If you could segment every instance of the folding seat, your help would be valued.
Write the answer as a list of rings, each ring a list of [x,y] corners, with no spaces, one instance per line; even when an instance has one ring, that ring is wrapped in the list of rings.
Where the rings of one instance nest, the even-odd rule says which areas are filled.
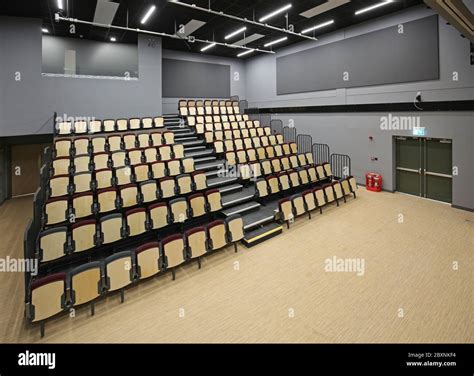
[[[240,130],[233,130],[233,137],[234,139],[241,138],[241,134]]]
[[[269,136],[271,135],[271,128],[267,126],[263,127],[264,131],[264,135]]]
[[[105,213],[113,211],[119,209],[119,200],[117,194],[117,190],[112,187],[99,190],[97,193],[96,211],[99,213]]]
[[[143,150],[143,153],[146,163],[152,163],[158,161],[158,153],[156,148],[154,147],[148,147]]]
[[[289,146],[292,154],[296,154],[298,153],[297,146],[296,142],[293,142],[289,143]]]
[[[256,138],[258,138],[259,146],[260,144],[260,139],[258,134],[257,129],[252,128],[248,130],[249,134],[249,136],[255,139]],[[255,144],[255,140],[253,140],[254,142],[254,146]]]
[[[234,114],[238,114],[240,113],[240,109],[239,102],[237,101],[233,101],[232,104],[233,108],[233,112]]]
[[[221,115],[223,114],[227,114],[227,108],[225,102],[226,101],[219,101],[219,110]]]
[[[64,256],[68,253],[68,243],[67,226],[61,226],[59,227],[54,227],[44,231],[40,231],[38,238],[38,250],[37,248],[38,260],[40,262],[45,262],[58,259]]]
[[[113,151],[110,156],[113,168],[117,168],[126,166],[127,164],[127,159],[126,152],[124,151]]]
[[[308,164],[306,158],[305,154],[299,154],[297,155],[299,166],[306,166]]]
[[[89,155],[90,153],[90,142],[89,138],[85,137],[82,137],[74,139],[74,145],[75,155]]]
[[[129,162],[132,166],[140,164],[144,162],[145,160],[144,156],[143,155],[142,149],[130,149],[132,150],[128,150],[128,158]]]
[[[204,124],[200,123],[197,123],[195,127],[196,131],[196,134],[201,135],[199,134],[204,134],[205,132],[205,128]]]
[[[330,184],[326,184],[321,187],[323,188],[327,203],[331,203],[335,201],[336,201],[336,199],[333,188]]]
[[[350,191],[353,193],[355,199],[356,197],[356,192],[358,188],[356,180],[353,176],[349,176],[345,179],[348,180],[349,184]]]
[[[232,104],[232,101],[226,101],[226,108],[227,114],[233,114],[234,112],[234,108]]]
[[[172,149],[173,151],[173,155],[175,159],[180,159],[184,158],[184,145],[182,144],[174,144]]]
[[[110,292],[119,290],[120,292],[121,303],[124,303],[124,288],[129,285],[134,281],[134,271],[132,267],[132,255],[131,251],[121,251],[105,258],[104,263],[105,275],[104,289]]]
[[[252,149],[253,147],[252,139],[248,137],[243,139],[243,147],[246,149]]]
[[[283,145],[284,143],[284,138],[282,134],[276,134],[276,141],[278,145]]]
[[[115,120],[108,119],[103,121],[103,131],[106,132],[114,132],[116,128],[116,124]]]
[[[300,194],[296,194],[291,197],[291,204],[292,202],[294,216],[297,217],[305,214],[308,213],[309,218],[311,218],[311,214],[307,211],[306,207],[305,202],[302,195]]]
[[[123,225],[123,221],[122,214],[118,213],[110,214],[100,218],[100,236],[101,244],[107,244],[115,242],[125,237],[126,235],[126,231]]]
[[[269,190],[269,194],[275,194],[280,192],[279,185],[279,181],[277,177],[273,176],[270,176],[266,178]]]
[[[214,139],[214,132],[212,131],[206,131],[204,135],[204,139],[207,144],[209,144],[213,143]]]
[[[220,120],[220,116],[205,116],[204,118],[204,122],[206,125],[206,130],[213,130],[213,123],[215,122],[219,122]]]
[[[195,102],[194,100],[189,100],[187,103],[188,113],[193,116],[197,114]]]
[[[131,167],[127,166],[123,167],[122,167],[115,169],[115,182],[117,186],[123,186],[129,184],[133,182],[133,178],[132,171]]]
[[[164,131],[162,135],[164,144],[169,145],[175,144],[174,143],[174,133],[169,131],[165,132]]]
[[[84,220],[76,223],[71,226],[71,249],[73,253],[85,251],[96,247],[97,243],[97,222],[93,219],[88,220]]]
[[[177,190],[174,179],[170,177],[166,178],[163,178],[158,181],[160,199],[173,197],[177,194]]]
[[[276,136],[274,135],[270,135],[268,136],[269,144],[272,145],[276,145]]]
[[[116,130],[120,132],[127,131],[128,129],[128,120],[126,119],[118,119],[116,122]]]
[[[224,141],[225,149],[227,152],[235,150],[234,143],[232,139],[227,139]]]
[[[224,135],[230,135],[228,134],[232,135],[231,124],[230,122],[223,122],[223,127]],[[225,136],[225,138],[230,138],[229,136]],[[226,131],[230,131],[230,133],[226,133]]]
[[[308,183],[310,182],[309,180],[308,171],[306,169],[302,169],[298,171],[299,178],[302,185],[310,184]]]
[[[245,128],[245,123],[237,122],[233,122],[229,123],[231,124],[231,130],[237,130],[241,128]]]
[[[139,118],[132,118],[130,119],[129,120],[129,129],[132,130],[136,130],[140,129],[140,124],[141,122]]]
[[[314,166],[310,166],[307,171],[309,176],[309,179],[310,183],[316,183],[318,180],[316,169]]]
[[[310,213],[318,207],[315,198],[313,190],[309,190],[302,192],[302,196],[305,203],[306,210],[308,211],[309,215],[311,215]],[[322,213],[322,209],[320,207],[320,213]]]
[[[248,162],[253,162],[257,161],[257,158],[256,149],[252,148],[248,149],[246,149],[247,157]]]
[[[74,124],[74,134],[78,135],[79,134],[86,134],[88,130],[87,123],[86,121],[76,121]]]
[[[54,159],[52,162],[52,176],[55,176],[69,174],[71,169],[71,161],[69,157],[61,157]]]
[[[70,293],[70,305],[75,307],[87,303],[91,303],[91,315],[94,315],[95,311],[94,301],[103,294],[104,286],[102,277],[104,274],[103,263],[99,261],[94,261],[76,267],[68,272],[67,283]]]
[[[320,180],[326,180],[327,178],[326,174],[325,176],[325,171],[323,166],[319,164],[315,165],[316,169],[319,181]]]
[[[235,121],[239,121],[238,122],[242,121],[242,115],[238,114],[235,114]]]
[[[187,122],[188,126],[193,127],[196,125],[196,118],[193,116],[187,116]]]
[[[68,157],[70,157],[73,153],[72,143],[71,139],[59,139],[54,142],[55,158]]]
[[[331,183],[334,193],[337,204],[339,207],[339,200],[342,199],[343,199],[345,203],[346,201],[342,188],[341,183],[338,181],[333,181],[335,182]]]
[[[187,194],[192,192],[193,190],[193,183],[191,177],[191,175],[187,174],[181,174],[176,177],[176,182],[178,193],[179,194]]]
[[[270,160],[266,160],[266,159],[261,161],[261,167],[263,175],[268,175],[272,174],[272,165]]]
[[[49,182],[49,196],[52,197],[57,197],[61,196],[66,195],[69,193],[69,175],[59,175],[52,177]]]
[[[173,159],[168,161],[167,162],[167,169],[170,176],[176,176],[182,173],[182,170],[181,161],[177,159]]]
[[[134,179],[135,182],[143,182],[147,180],[151,177],[149,166],[148,164],[138,164],[133,167]]]
[[[236,116],[234,115],[230,115],[226,118],[228,118],[228,122],[235,122],[236,120]]]
[[[94,197],[92,193],[81,193],[73,196],[72,201],[72,213],[75,219],[79,219],[87,217],[93,215],[94,211]]]
[[[164,145],[157,147],[159,158],[159,160],[163,161],[167,161],[171,159],[172,159],[172,150],[170,145]]]
[[[153,132],[150,134],[151,140],[151,144],[156,147],[159,146],[161,146],[163,143],[162,132]]]
[[[104,137],[100,137],[96,136],[91,138],[91,149],[92,153],[101,153],[107,151],[106,146],[106,138]]]
[[[95,173],[95,185],[96,189],[100,189],[112,187],[114,179],[113,178],[113,170],[109,168],[110,169],[96,170]],[[76,187],[76,192],[80,192],[77,189],[77,184]]]
[[[261,138],[253,136],[255,137],[251,137],[254,148],[257,149],[261,147],[261,144],[260,139]]]
[[[273,146],[269,145],[270,146],[265,147],[266,154],[269,159],[270,157],[270,159],[275,157],[275,154]]]
[[[296,155],[290,155],[289,159],[291,167],[292,168],[298,168],[299,166],[299,161]]]
[[[65,310],[66,306],[66,273],[56,273],[40,278],[34,280],[29,287],[27,301],[25,311],[27,318],[32,322],[39,322],[41,337],[44,337],[45,329],[45,320]]]
[[[71,135],[73,132],[72,123],[68,121],[66,122],[58,122],[56,125],[56,131],[58,135]]]
[[[69,207],[68,198],[53,198],[46,201],[43,216],[43,223],[46,225],[51,225],[63,222],[69,219],[68,211]]]
[[[189,230],[185,231],[184,235],[185,243],[186,258],[191,259],[198,258],[198,267],[201,268],[201,262],[200,257],[206,253],[207,249],[206,250],[207,238],[206,229],[203,227],[196,227]]]
[[[112,152],[122,150],[122,141],[121,137],[117,135],[115,135],[107,137],[108,149],[108,151]]]
[[[268,196],[269,195],[268,184],[266,179],[260,178],[262,179],[257,179],[255,185],[255,197],[258,198],[263,198]]]
[[[299,177],[299,175],[297,171],[292,170],[288,172],[288,175],[290,179],[291,185],[294,188],[299,187],[301,183]]]
[[[137,148],[138,144],[137,142],[136,135],[134,134],[128,133],[123,135],[123,144],[125,149],[127,150],[131,150]]]
[[[222,141],[215,141],[213,147],[214,145],[214,149],[217,154],[221,154],[224,153],[224,142]]]
[[[146,118],[142,118],[141,120],[143,127],[143,129],[149,129],[153,128],[153,118],[149,117],[144,117]]]
[[[277,173],[281,171],[282,171],[280,160],[281,159],[275,158],[273,158],[269,161],[271,161],[273,172]]]
[[[187,202],[185,198],[179,198],[170,200],[169,205],[168,222],[169,224],[184,223],[188,218],[188,207]]]
[[[126,232],[127,236],[135,236],[143,233],[147,231],[147,225],[148,227],[147,221],[146,210],[143,208],[137,208],[125,212],[126,228]]]
[[[236,156],[235,152],[226,152],[225,155],[227,163],[232,166],[237,164]]]
[[[91,171],[91,167],[90,162],[91,162],[90,157],[89,155],[83,155],[81,156],[77,156],[73,158],[72,163],[72,170],[74,173],[87,172]]]
[[[147,203],[155,201],[158,199],[156,181],[154,180],[147,180],[149,181],[144,181],[139,184],[140,189],[141,199],[140,201],[143,203]]]
[[[238,164],[239,176],[243,181],[247,181],[251,179],[252,177],[252,171],[249,164],[240,164],[239,166]]]
[[[237,162],[240,164],[247,163],[247,155],[246,150],[242,149],[241,150],[237,150],[236,153]]]
[[[162,117],[154,117],[153,120],[153,124],[154,128],[163,128],[164,126],[164,118]]]
[[[287,143],[286,143],[282,144],[282,146],[284,155],[288,156],[291,155],[291,149],[289,144]]]
[[[212,189],[205,192],[206,199],[207,203],[206,208],[208,212],[212,213],[218,211],[222,210],[222,203],[221,194],[219,190],[220,189]]]
[[[183,238],[181,234],[174,235],[168,236],[161,241],[161,252],[162,258],[160,261],[161,269],[166,270],[171,269],[172,273],[173,281],[175,278],[175,267],[176,267],[185,262],[186,257]]]
[[[307,164],[309,165],[313,165],[314,163],[313,154],[311,153],[306,153],[305,155]]]
[[[291,168],[289,158],[287,157],[282,157],[281,156],[280,161],[282,168],[283,171],[289,170]]]
[[[214,132],[221,131],[223,130],[222,124],[220,122],[216,122],[215,124],[214,122]]]
[[[92,158],[92,162],[93,170],[100,170],[105,169],[111,167],[111,162],[109,158],[110,157],[109,153],[105,152],[99,152],[101,153],[97,153],[93,154]]]
[[[119,189],[119,193],[121,202],[121,207],[125,208],[133,206],[139,204],[139,198],[140,198],[137,185],[133,184],[128,184],[123,186],[122,185]]]
[[[220,114],[219,101],[213,100],[212,103],[212,110],[213,114]]]
[[[211,251],[219,249],[227,245],[227,241],[225,221],[221,220],[217,220],[212,222],[207,225],[208,251]]]
[[[163,178],[167,176],[166,163],[162,161],[159,161],[151,163],[151,174],[154,179],[159,179]]]
[[[275,175],[278,179],[279,185],[279,190],[281,191],[285,191],[291,189],[289,177],[287,173],[285,172]]]
[[[160,251],[158,242],[151,242],[143,245],[135,249],[135,255],[136,265],[135,265],[137,277],[140,279],[148,278],[157,274],[160,272],[159,263]]]
[[[269,142],[268,138],[265,134],[264,128],[256,128],[255,131],[256,136],[261,137],[263,137],[263,142],[265,145],[265,146],[269,144]]]
[[[207,189],[207,176],[205,172],[203,171],[198,171],[191,173],[191,175],[193,183],[193,190],[196,191]]]
[[[99,120],[93,120],[89,122],[89,128],[88,130],[90,134],[98,133],[102,132],[102,122]]]
[[[264,147],[260,147],[256,148],[257,155],[259,160],[266,159],[267,157],[266,151]]]
[[[328,162],[324,163],[323,162],[323,166],[325,174],[327,178],[332,179],[333,175],[330,163],[326,163]]]
[[[284,198],[286,199],[279,200],[278,204],[279,210],[280,219],[282,222],[286,222],[287,226],[287,228],[290,228],[290,223],[293,223],[294,219],[293,207],[291,202],[288,198]]]
[[[246,121],[245,122],[246,128],[255,128],[254,126],[254,122],[252,120],[248,120]]]
[[[320,209],[321,213],[322,211],[322,205],[323,207],[326,203],[326,199],[325,197],[324,190],[323,189],[318,187],[313,190],[317,205]]]
[[[187,102],[184,100],[180,100],[179,103],[179,109],[180,115],[185,116],[187,116],[189,113],[187,109]]]
[[[281,145],[277,145],[273,143],[274,147],[272,148],[274,148],[274,152],[276,157],[282,157],[283,155],[283,150]]]
[[[234,142],[234,146],[236,150],[243,149],[244,149],[244,147],[243,140],[241,139],[235,139],[233,140]]]
[[[159,202],[154,204],[153,204],[148,207],[150,226],[153,229],[159,229],[168,226],[168,208],[166,202]]]
[[[242,120],[245,121],[249,120],[249,115],[245,114],[242,115]]]
[[[249,163],[249,165],[251,173],[251,179],[255,181],[258,178],[262,176],[261,164],[257,161],[256,161]]]
[[[208,100],[205,100],[204,103],[205,114],[210,114],[208,115],[212,114],[212,101]]]
[[[138,145],[139,148],[148,148],[150,145],[150,137],[148,133],[142,133],[137,135]]]
[[[206,214],[206,203],[204,195],[202,193],[199,193],[191,195],[188,198],[188,211],[189,217],[194,218],[196,218],[202,216]]]
[[[224,135],[223,131],[219,130],[220,131],[214,131],[214,142],[217,141],[223,141],[224,137]]]

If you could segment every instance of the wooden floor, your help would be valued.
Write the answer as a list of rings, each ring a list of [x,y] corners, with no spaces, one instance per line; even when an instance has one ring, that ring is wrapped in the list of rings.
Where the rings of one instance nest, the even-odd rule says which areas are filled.
[[[446,205],[399,194],[370,193],[360,188],[358,199],[349,199],[347,204],[327,208],[322,215],[314,215],[313,219],[299,218],[290,230],[251,249],[240,246],[236,255],[231,247],[205,258],[200,271],[194,263],[178,269],[176,281],[172,281],[170,273],[127,288],[125,304],[121,304],[116,294],[97,302],[95,316],[91,317],[87,306],[78,308],[73,318],[64,313],[46,323],[46,338],[40,339],[38,327],[27,323],[23,315],[23,276],[18,273],[0,273],[0,342],[294,342],[320,342],[327,343],[350,342],[473,342],[472,314],[473,310],[473,235],[474,215]],[[31,197],[8,201],[0,207],[0,223],[1,229],[0,256],[21,257],[23,232],[31,210]],[[325,272],[325,260],[334,256],[341,258],[359,258],[365,260],[365,274],[361,276],[347,272]],[[459,270],[453,270],[453,262],[458,262]]]

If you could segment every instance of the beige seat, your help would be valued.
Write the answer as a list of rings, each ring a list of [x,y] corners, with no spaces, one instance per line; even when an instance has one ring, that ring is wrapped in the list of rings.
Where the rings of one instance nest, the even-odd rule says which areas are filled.
[[[328,184],[327,184],[323,186],[323,188],[326,198],[326,202],[329,203],[336,201],[336,199],[332,185]]]
[[[299,166],[305,166],[309,163],[307,163],[305,154],[298,154],[298,158]]]
[[[163,140],[166,145],[170,145],[174,144],[174,133],[172,132],[163,132],[162,136],[163,138]]]
[[[162,117],[156,117],[152,120],[154,120],[154,127],[157,128],[163,128],[164,126],[164,118]]]
[[[198,262],[198,267],[201,268],[201,256],[205,254],[207,250],[206,249],[207,240],[206,231],[205,227],[195,227],[185,232],[184,234],[186,250],[186,254],[187,258],[192,259],[197,258]]]
[[[76,220],[78,219],[90,216],[93,214],[94,200],[92,193],[80,193],[82,194],[77,194],[73,196],[72,200],[72,204],[73,214]]]
[[[290,162],[288,157],[285,156],[280,158],[280,161],[282,168],[283,171],[286,171],[291,169]]]
[[[212,189],[205,192],[206,199],[207,203],[207,211],[211,213],[222,210],[222,203],[221,194],[219,190],[220,189]]]
[[[76,223],[71,226],[71,231],[72,251],[75,253],[85,251],[94,248],[96,245],[96,233],[97,231],[96,226],[96,222],[94,219],[81,221]]]
[[[86,134],[88,130],[87,122],[85,121],[79,120],[81,121],[76,121],[74,124],[74,134],[78,135],[79,134]]]
[[[94,305],[94,300],[101,296],[104,286],[102,277],[104,273],[103,270],[103,264],[97,260],[77,267],[68,272],[68,288],[70,292],[70,302],[71,306],[76,306],[87,303],[91,303],[91,313],[93,316],[95,312]]]
[[[322,207],[326,204],[326,200],[324,192],[325,191],[321,188],[315,188],[313,192],[316,200],[316,202],[321,211],[322,211]]]
[[[137,277],[141,279],[148,278],[155,275],[159,273],[159,263],[160,251],[158,242],[151,242],[143,245],[139,247],[135,250],[136,268]]]
[[[274,173],[278,173],[278,172],[282,171],[281,163],[280,159],[276,158],[272,158],[274,159],[271,159],[272,168]]]
[[[227,233],[227,239],[229,243],[233,243],[234,245],[235,252],[237,252],[237,243],[244,238],[244,225],[243,220],[241,216],[237,214],[227,217],[225,221]]]
[[[108,119],[103,121],[103,128],[104,132],[114,132],[115,130],[115,120]]]
[[[275,176],[271,176],[267,178],[267,182],[270,194],[275,194],[280,192],[279,185],[279,181]]]
[[[150,135],[147,133],[142,133],[137,135],[138,147],[141,148],[146,148],[150,146]]]
[[[134,184],[128,184],[119,188],[119,192],[122,205],[120,205],[124,208],[130,207],[134,206],[138,204],[138,190],[136,185]]]
[[[126,152],[124,151],[116,151],[111,153],[111,157],[112,165],[114,168],[117,168],[126,166]]]
[[[292,188],[294,188],[299,187],[301,183],[300,181],[298,172],[297,172],[293,170],[289,172],[288,175],[289,176]]]
[[[279,183],[280,189],[281,191],[285,191],[290,189],[291,187],[289,178],[288,174],[284,172],[277,175]]]
[[[93,155],[92,163],[93,163],[94,170],[99,170],[109,168],[111,163],[109,160],[109,154],[105,152],[101,152]]]
[[[180,223],[184,223],[188,218],[188,209],[187,202],[185,198],[178,198],[170,201],[169,204],[169,213],[168,222],[169,224]]]
[[[134,172],[135,182],[142,182],[147,180],[150,178],[149,173],[150,173],[149,166],[148,164],[139,164],[134,166]]]
[[[157,147],[158,153],[159,156],[161,161],[167,161],[171,159],[172,159],[172,149],[170,145],[164,145]]]
[[[81,156],[76,156],[73,160],[73,169],[75,173],[85,172],[90,171],[90,156],[88,155],[83,155]]]
[[[166,178],[163,178],[158,181],[159,190],[160,196],[160,198],[168,198],[173,197],[176,195],[176,191],[177,191],[174,179],[170,177]]]
[[[108,147],[108,151],[111,152],[118,151],[122,149],[122,140],[120,136],[116,135],[112,136],[109,136],[107,139]]]
[[[135,236],[146,232],[147,228],[147,223],[146,212],[144,208],[138,208],[127,211],[125,214],[125,218],[127,226],[127,232],[128,236]]]
[[[221,248],[227,245],[226,227],[224,221],[220,220],[216,220],[208,224],[207,228],[208,240],[208,251],[216,250]]]
[[[115,188],[105,188],[107,189],[102,189],[97,192],[97,201],[98,209],[99,213],[105,213],[110,212],[116,210],[117,196],[117,192]]]
[[[154,132],[150,134],[151,140],[151,144],[156,147],[161,146],[163,143],[162,132]]]
[[[154,147],[148,147],[143,150],[143,153],[146,163],[152,163],[158,161],[158,153],[156,148]]]
[[[71,155],[72,141],[69,139],[60,139],[55,141],[54,145],[55,155],[56,158],[64,157],[68,157]]]
[[[175,277],[175,268],[181,264],[185,262],[185,254],[184,243],[183,238],[181,234],[175,234],[177,235],[172,235],[165,238],[161,241],[161,246],[162,258],[160,263],[163,270],[171,269],[173,278],[174,281]]]
[[[128,129],[128,120],[126,119],[118,119],[116,122],[116,127],[117,131],[121,132],[129,130]]]
[[[312,183],[314,183],[318,181],[318,179],[316,169],[314,166],[310,166],[307,171],[309,176],[309,181]]]
[[[299,178],[302,185],[304,185],[309,184],[309,180],[308,171],[306,169],[302,169],[298,171]]]
[[[64,122],[58,122],[56,125],[56,130],[57,134],[62,135],[71,135],[72,133],[72,123],[68,121]]]
[[[111,214],[100,218],[100,222],[101,240],[102,244],[107,244],[112,243],[119,240],[123,237],[124,233],[123,229],[122,216],[119,212],[114,214]]]
[[[167,170],[169,175],[172,176],[176,176],[182,173],[182,170],[181,161],[177,159],[171,159],[173,160],[168,160],[167,165]]]
[[[203,171],[196,171],[191,174],[191,175],[193,182],[193,190],[196,191],[207,189],[207,177],[205,172]]]
[[[38,240],[38,260],[41,262],[45,262],[58,259],[66,255],[68,251],[67,244],[68,235],[67,234],[67,226],[59,226],[61,227],[56,227],[40,232]]]
[[[144,159],[143,152],[142,154],[142,149],[133,149],[128,151],[128,158],[130,165],[134,166],[142,163]]]
[[[51,197],[56,197],[66,195],[68,194],[69,182],[69,175],[59,175],[51,178],[49,182],[49,186],[50,194]]]
[[[311,153],[306,153],[305,155],[307,163],[307,164],[312,165],[314,164],[313,154]]]
[[[90,146],[90,142],[89,138],[85,137],[81,137],[79,138],[75,138],[74,141],[74,145],[75,155],[88,155],[90,152],[89,148]]]
[[[206,201],[204,196],[201,192],[197,194],[189,195],[188,199],[188,203],[189,213],[190,217],[195,218],[202,216],[206,214]]]
[[[256,182],[256,189],[255,193],[257,198],[262,198],[267,197],[269,193],[268,190],[268,185],[266,180],[264,179],[258,179]]]
[[[115,180],[117,185],[119,186],[123,186],[132,183],[133,179],[132,178],[132,169],[128,166],[124,166],[126,167],[122,167],[115,169]]]
[[[113,178],[113,170],[109,168],[110,169],[96,170],[95,173],[95,177],[96,187],[97,189],[101,189],[108,188],[112,186]]]
[[[131,133],[128,133],[123,135],[122,140],[124,147],[127,150],[135,149],[137,146],[137,139],[135,134]]]
[[[191,175],[187,174],[181,174],[176,177],[176,183],[178,191],[178,194],[183,195],[191,193],[193,190],[193,185]]]
[[[287,143],[286,143],[282,144],[282,146],[284,155],[288,156],[292,154],[291,151],[290,145]]]
[[[156,201],[158,199],[157,192],[157,188],[156,181],[154,180],[150,180],[140,183],[140,190],[142,201],[143,203],[147,203]]]
[[[104,262],[105,268],[105,289],[110,292],[119,290],[122,304],[124,301],[124,288],[129,285],[134,281],[134,271],[132,265],[132,253],[129,251],[121,251],[105,258]]]
[[[294,169],[299,167],[299,161],[296,155],[290,155],[289,158],[290,164],[292,169],[293,167]]]
[[[129,120],[129,129],[132,130],[136,130],[140,129],[140,125],[141,121],[139,118],[132,118],[130,119]]]
[[[184,145],[182,144],[174,144],[173,147],[173,154],[175,159],[180,159],[184,158]]]
[[[167,176],[166,163],[161,161],[158,161],[151,164],[151,170],[153,178],[158,180]]]
[[[153,204],[148,207],[150,221],[150,225],[152,229],[159,229],[167,226],[168,224],[167,217],[168,219],[168,208],[166,202],[158,202],[160,203]]]
[[[317,203],[315,199],[314,192],[313,190],[308,190],[303,192],[302,193],[303,199],[305,203],[306,208],[309,214],[318,207]],[[320,208],[319,208],[321,213],[322,213],[322,209]]]
[[[323,166],[325,173],[326,177],[328,177],[332,178],[333,176],[333,175],[330,163],[324,163]]]
[[[45,225],[51,225],[67,221],[68,219],[68,198],[54,198],[49,200],[45,203],[44,216],[43,220]]]
[[[52,163],[53,176],[64,175],[69,174],[70,169],[70,165],[71,163],[69,157],[60,157],[53,160]]]
[[[149,117],[144,117],[146,118],[142,118],[142,121],[143,129],[149,129],[153,128],[153,118]]]
[[[346,201],[344,194],[342,190],[342,186],[341,186],[340,182],[336,181],[331,184],[331,185],[333,189],[336,201],[338,206],[339,206],[339,200],[342,199],[343,199],[345,203]]]
[[[299,216],[303,215],[307,213],[305,202],[302,195],[300,194],[296,194],[291,197],[291,200],[293,208],[293,212],[295,216]],[[309,214],[308,212],[309,216],[310,218],[310,212]]]
[[[281,200],[278,203],[280,218],[280,220],[287,223],[287,228],[289,228],[291,222],[292,224],[294,220],[294,216],[292,204],[290,200],[286,198]]]

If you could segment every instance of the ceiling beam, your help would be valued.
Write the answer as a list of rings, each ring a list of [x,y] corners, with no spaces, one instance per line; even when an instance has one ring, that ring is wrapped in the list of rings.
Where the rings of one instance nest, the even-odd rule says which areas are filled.
[[[284,33],[306,39],[317,41],[318,39],[314,37],[309,36],[282,28],[258,22],[232,15],[219,11],[212,10],[211,8],[205,8],[197,6],[194,4],[189,4],[178,1],[172,0],[167,0],[169,3],[174,4],[192,9],[201,11],[209,13],[215,15],[232,19],[238,21],[269,29],[273,31],[276,31]]]

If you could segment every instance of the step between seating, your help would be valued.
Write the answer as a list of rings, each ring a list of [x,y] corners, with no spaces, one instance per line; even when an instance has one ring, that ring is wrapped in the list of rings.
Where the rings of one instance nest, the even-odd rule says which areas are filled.
[[[235,214],[239,214],[243,216],[245,213],[258,210],[261,206],[258,202],[252,201],[241,204],[222,211],[222,214],[226,216],[227,217]]]
[[[258,227],[250,231],[245,232],[245,235],[241,242],[243,244],[248,248],[250,248],[282,233],[284,228],[279,224],[273,221],[273,223],[269,223]]]

